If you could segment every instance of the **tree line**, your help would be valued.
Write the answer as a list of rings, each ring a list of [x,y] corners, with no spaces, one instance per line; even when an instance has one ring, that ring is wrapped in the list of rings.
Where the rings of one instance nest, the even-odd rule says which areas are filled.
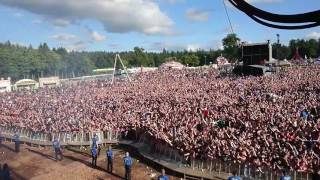
[[[174,57],[178,61],[185,65],[192,66],[197,66],[208,65],[215,62],[217,57],[222,55],[233,61],[239,58],[238,45],[240,41],[236,34],[228,34],[222,41],[224,48],[216,50],[178,51],[168,51],[164,49],[162,52],[148,52],[139,47],[134,47],[133,51],[115,52],[106,52],[102,51],[90,52],[68,52],[64,47],[50,49],[46,43],[42,43],[36,48],[31,46],[27,47],[13,44],[8,41],[4,43],[0,43],[0,77],[10,77],[14,80],[25,78],[39,79],[39,77],[56,76],[63,78],[67,78],[86,75],[91,75],[93,69],[112,68],[115,54],[119,53],[124,62],[125,66],[130,67],[157,67],[169,59]],[[278,44],[273,44],[273,53],[276,59],[289,59],[296,53],[296,48],[299,48],[300,55],[314,58],[320,56],[320,40],[309,39],[311,40],[298,39],[290,41],[288,45]]]

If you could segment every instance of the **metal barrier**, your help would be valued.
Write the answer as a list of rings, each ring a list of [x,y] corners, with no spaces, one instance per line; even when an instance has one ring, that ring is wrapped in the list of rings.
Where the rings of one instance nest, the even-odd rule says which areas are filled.
[[[222,159],[187,159],[182,156],[177,150],[169,146],[164,143],[156,143],[154,139],[150,137],[148,137],[144,134],[139,138],[138,142],[146,144],[150,147],[150,152],[156,156],[156,161],[164,160],[171,163],[176,165],[177,168],[182,167],[187,168],[187,172],[194,171],[198,173],[196,174],[203,175],[204,178],[209,176],[217,175],[219,176],[231,174],[233,172],[237,172],[243,179],[252,180],[276,180],[281,178],[281,172],[276,172],[272,170],[264,168],[257,168],[249,164],[242,164]],[[292,180],[311,180],[311,175],[306,172],[291,171],[287,173],[292,177]]]
[[[117,131],[113,131],[111,130],[103,132],[104,131],[100,131],[85,133],[87,132],[71,133],[64,132],[56,133],[51,133],[34,132],[30,130],[25,128],[11,127],[6,127],[0,126],[0,136],[4,136],[2,137],[9,139],[13,139],[14,134],[18,133],[20,137],[20,141],[23,142],[32,144],[37,145],[51,145],[53,140],[57,137],[59,139],[62,145],[63,145],[86,146],[91,145],[94,134],[96,134],[98,138],[98,143],[103,145],[106,144],[111,144],[118,143],[119,139],[119,134]]]
[[[165,143],[157,143],[154,138],[146,135],[147,134],[141,134],[137,140],[140,143],[148,145],[145,150],[156,157],[155,161],[166,161],[176,165],[176,168],[185,168],[189,172],[196,172],[199,176],[204,178],[214,176],[212,175],[221,176],[226,175],[232,172],[236,172],[245,179],[251,180],[275,180],[280,179],[280,173],[267,169],[257,168],[248,164],[241,164],[223,159],[187,159],[179,153],[179,151]],[[119,132],[110,130],[104,132],[100,131],[94,132],[68,133],[62,132],[49,134],[32,131],[24,128],[10,127],[0,127],[0,135],[11,140],[16,132],[20,135],[21,142],[29,143],[37,145],[47,145],[51,146],[54,138],[56,137],[60,139],[61,145],[90,146],[92,143],[92,138],[94,134],[101,138],[98,142],[102,144],[118,143],[120,136]],[[295,171],[288,172],[294,180],[311,180],[311,177],[308,173]]]

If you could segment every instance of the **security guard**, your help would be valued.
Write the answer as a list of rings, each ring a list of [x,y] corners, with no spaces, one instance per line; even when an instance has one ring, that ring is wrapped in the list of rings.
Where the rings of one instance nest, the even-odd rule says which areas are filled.
[[[169,180],[169,177],[165,175],[165,171],[166,170],[162,169],[162,173],[158,178],[158,180]]]
[[[291,180],[291,177],[285,173],[287,172],[285,171],[283,171],[283,174],[280,178],[280,180]]]
[[[99,157],[100,156],[101,146],[102,145],[97,144],[98,156]]]
[[[241,179],[238,175],[237,177],[235,170],[233,173],[232,171],[232,176],[228,177],[228,179],[226,180],[241,180]]]
[[[133,163],[132,158],[130,157],[128,152],[126,152],[126,154],[124,158],[125,172],[125,180],[130,180],[131,178],[131,167]]]
[[[61,149],[60,143],[58,139],[56,137],[53,142],[53,147],[55,152],[55,156],[56,160],[61,160],[60,161],[63,159],[63,155]],[[59,155],[59,159],[58,158]]]
[[[15,152],[18,153],[19,153],[20,149],[20,138],[18,134],[19,133],[15,133],[15,135],[13,137],[15,144]]]
[[[108,172],[112,173],[113,169],[113,153],[111,147],[110,145],[106,153],[107,157],[107,172]]]
[[[95,133],[92,139],[92,147],[93,147],[97,148],[97,144],[98,138],[96,134]]]
[[[95,167],[97,166],[97,147],[93,146],[91,150],[92,160],[92,166]]]

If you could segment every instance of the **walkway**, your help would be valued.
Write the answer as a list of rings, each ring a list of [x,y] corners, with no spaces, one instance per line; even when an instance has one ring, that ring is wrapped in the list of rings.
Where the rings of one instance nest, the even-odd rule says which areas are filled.
[[[175,162],[169,158],[150,153],[150,148],[147,144],[137,142],[129,141],[124,140],[119,142],[119,145],[128,146],[135,149],[138,154],[139,154],[145,159],[154,163],[159,166],[160,166],[169,171],[182,177],[186,177],[189,179],[204,179],[215,180],[219,180],[228,179],[226,178],[230,175],[226,173],[220,173],[212,171],[211,172],[207,169],[203,169],[203,170],[197,168],[193,169],[184,165],[180,163]]]

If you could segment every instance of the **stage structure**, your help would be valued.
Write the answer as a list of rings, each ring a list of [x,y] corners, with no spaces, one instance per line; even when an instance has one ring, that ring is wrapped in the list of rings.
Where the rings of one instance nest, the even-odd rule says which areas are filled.
[[[122,60],[119,54],[116,54],[114,61],[114,65],[112,77],[112,81],[111,84],[112,84],[114,83],[115,75],[117,68],[116,70],[117,62],[118,61],[120,61],[121,65],[124,70],[128,80],[129,80],[130,83],[131,81],[131,80],[127,71],[127,69],[124,65]]]
[[[269,41],[265,43],[257,43],[251,44],[243,43],[241,44],[239,53],[241,53],[241,59],[242,63],[236,66],[233,70],[233,72],[237,75],[245,75],[245,76],[249,75],[260,76],[264,75],[269,74],[270,70],[269,67],[265,66],[268,63],[272,62],[272,47],[270,43],[270,41]]]
[[[266,61],[270,62],[272,59],[272,47],[270,43],[270,41],[269,41],[265,43],[260,43],[250,44],[242,43],[241,48],[242,57],[243,65],[263,65],[267,62]]]

